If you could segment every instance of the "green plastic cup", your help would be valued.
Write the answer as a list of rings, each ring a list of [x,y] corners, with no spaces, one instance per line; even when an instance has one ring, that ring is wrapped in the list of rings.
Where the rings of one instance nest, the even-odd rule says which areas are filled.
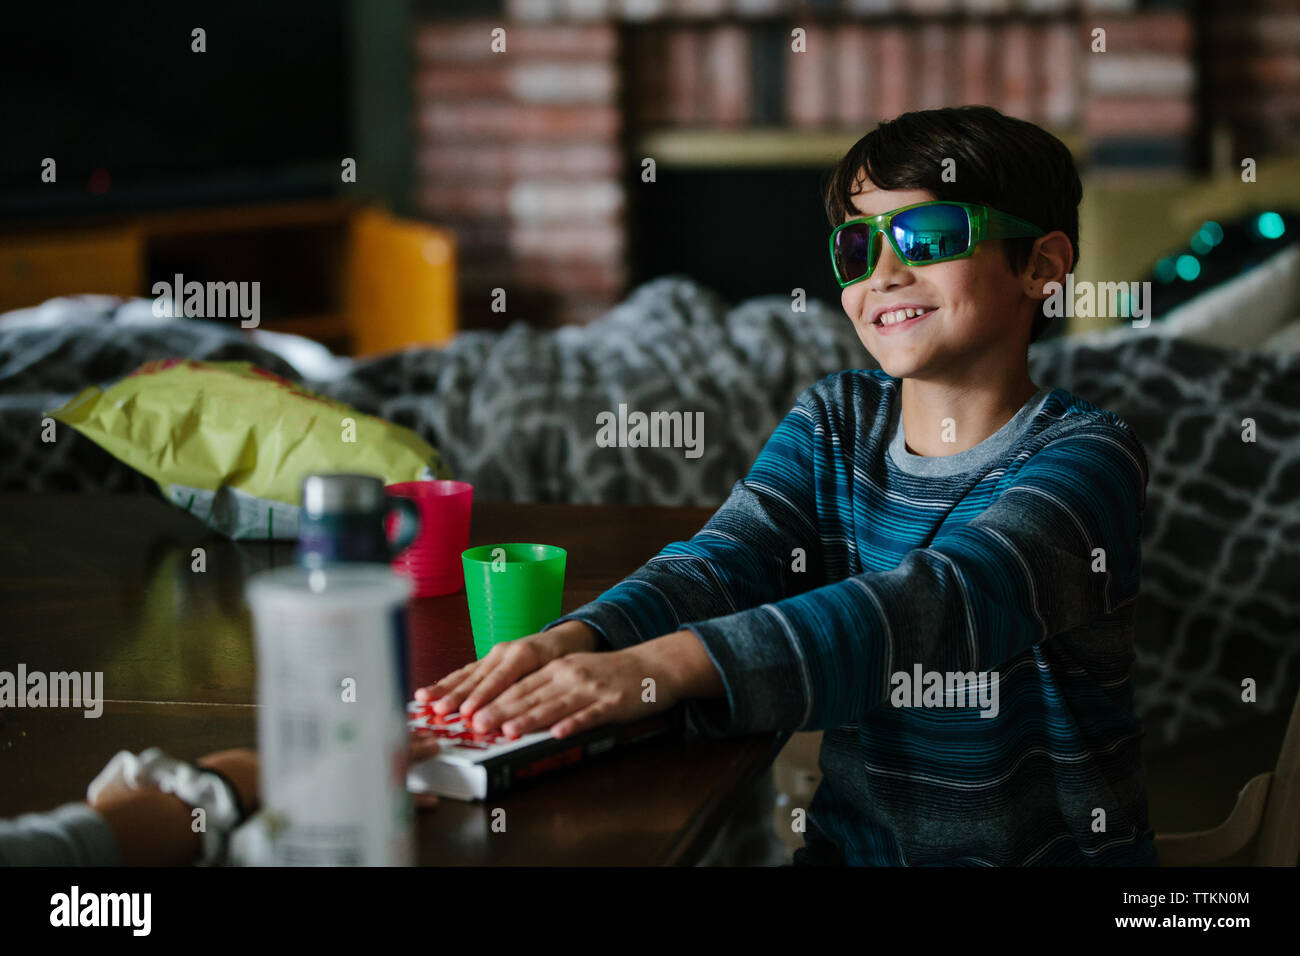
[[[535,633],[560,615],[567,552],[563,549],[552,545],[528,543],[508,543],[479,546],[467,549],[462,554],[467,601],[477,657],[481,659],[497,644]]]

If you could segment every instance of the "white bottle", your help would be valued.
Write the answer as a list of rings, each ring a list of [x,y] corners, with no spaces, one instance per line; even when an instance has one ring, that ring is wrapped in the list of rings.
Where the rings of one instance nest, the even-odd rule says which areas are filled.
[[[313,570],[288,567],[261,572],[250,579],[245,590],[253,615],[258,667],[258,738],[262,800],[270,834],[273,865],[302,866],[327,865],[406,866],[414,861],[414,814],[405,785],[407,735],[401,645],[404,640],[404,611],[413,586],[380,564],[341,564]]]

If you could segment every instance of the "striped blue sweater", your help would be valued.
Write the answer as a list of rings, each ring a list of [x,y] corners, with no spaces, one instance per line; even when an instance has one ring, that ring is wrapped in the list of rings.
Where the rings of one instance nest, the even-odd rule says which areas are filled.
[[[819,763],[824,777],[808,809],[805,842],[796,862],[871,865],[1155,865],[1130,675],[1147,465],[1140,442],[1121,419],[1060,389],[1042,389],[1000,430],[963,453],[927,458],[907,451],[899,420],[900,382],[878,370],[834,373],[805,390],[723,506],[690,541],[674,543],[597,600],[562,618],[584,620],[601,634],[604,649],[621,648],[684,628],[697,635],[721,675],[726,698],[689,702],[691,721],[708,734],[727,735],[776,730],[825,730]]]

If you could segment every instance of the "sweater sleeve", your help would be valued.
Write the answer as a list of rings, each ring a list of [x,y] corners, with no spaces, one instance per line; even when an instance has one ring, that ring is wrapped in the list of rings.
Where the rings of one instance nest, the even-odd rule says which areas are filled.
[[[722,675],[726,698],[695,703],[695,719],[706,734],[725,735],[779,729],[825,729],[856,721],[865,711],[888,701],[892,674],[921,666],[924,672],[967,673],[993,670],[1038,643],[1122,607],[1136,598],[1140,576],[1140,535],[1147,477],[1146,457],[1140,444],[1123,425],[1093,421],[1049,442],[1029,458],[998,499],[971,521],[936,535],[928,546],[911,550],[894,570],[858,574],[799,595],[690,625]]]
[[[11,820],[0,820],[0,866],[120,866],[119,851],[116,838],[102,817],[85,803],[68,803],[51,812],[26,814]]]
[[[567,620],[583,620],[601,635],[601,650],[619,649],[679,630],[685,623],[729,615],[795,594],[826,578],[822,570],[822,547],[816,524],[817,507],[814,478],[816,402],[806,390],[770,437],[745,479],[736,482],[727,500],[690,541],[671,543],[646,564],[592,602],[548,624],[547,629]]]

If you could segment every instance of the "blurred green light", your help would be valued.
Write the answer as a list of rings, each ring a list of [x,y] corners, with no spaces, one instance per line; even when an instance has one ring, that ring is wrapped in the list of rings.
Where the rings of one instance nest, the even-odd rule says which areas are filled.
[[[1199,276],[1201,269],[1199,261],[1193,256],[1189,255],[1180,255],[1176,261],[1176,272],[1178,277],[1186,281],[1193,281]]]
[[[1131,305],[1131,297],[1128,289],[1121,289],[1116,298],[1116,302],[1120,318],[1127,318],[1131,317],[1130,307]]]
[[[1200,255],[1204,255],[1210,251],[1213,245],[1205,236],[1203,231],[1199,231],[1191,237],[1190,245],[1194,253]]]
[[[1281,216],[1275,212],[1265,212],[1260,215],[1256,222],[1256,227],[1261,236],[1267,239],[1277,239],[1285,233],[1285,226]]]
[[[1165,283],[1174,281],[1177,275],[1176,271],[1175,262],[1172,257],[1165,257],[1158,261],[1154,268],[1154,273],[1156,280]]]
[[[1205,239],[1211,247],[1216,246],[1222,241],[1224,235],[1222,227],[1216,221],[1207,221],[1201,227],[1199,232]]]

